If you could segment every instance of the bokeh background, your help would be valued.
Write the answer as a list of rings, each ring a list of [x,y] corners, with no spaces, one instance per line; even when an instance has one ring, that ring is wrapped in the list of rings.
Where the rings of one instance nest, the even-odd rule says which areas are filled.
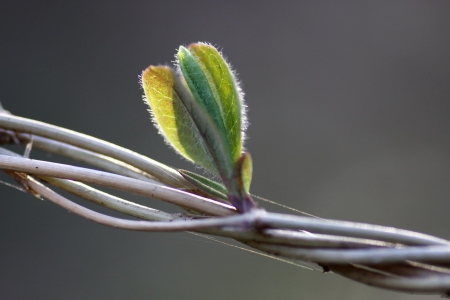
[[[172,63],[178,45],[207,40],[220,47],[238,72],[246,95],[250,124],[247,145],[255,164],[252,192],[321,217],[386,225],[423,232],[449,239],[450,175],[450,1],[317,1],[1,1],[0,9],[0,101],[11,113],[72,129],[116,143],[170,165],[185,168],[192,167],[168,149],[151,124],[138,82],[138,76],[149,64]],[[0,299],[418,299],[437,299],[437,296],[415,296],[374,289],[334,275],[307,270],[183,233],[175,234],[136,233],[105,227],[80,218],[50,203],[1,185],[0,190]],[[124,195],[128,199],[172,211],[177,209],[154,200]],[[65,160],[33,151],[32,157],[54,161]]]

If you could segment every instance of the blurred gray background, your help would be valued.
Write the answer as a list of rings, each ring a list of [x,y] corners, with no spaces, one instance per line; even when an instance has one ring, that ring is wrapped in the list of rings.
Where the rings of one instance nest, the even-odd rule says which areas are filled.
[[[198,41],[208,41],[220,47],[238,72],[246,95],[250,123],[247,146],[254,159],[253,193],[325,218],[365,222],[414,230],[449,239],[450,177],[450,1],[374,1],[352,2],[316,1],[28,1],[2,1],[0,5],[0,101],[11,113],[72,129],[116,143],[170,165],[185,168],[192,167],[168,149],[151,124],[138,82],[138,75],[150,64],[171,63],[178,46]],[[173,234],[137,233],[105,227],[77,217],[50,203],[1,185],[0,192],[0,299],[388,299],[438,299],[438,296],[415,296],[384,291],[361,285],[335,275],[311,271],[205,240],[185,233]],[[125,196],[131,200],[172,211],[177,210],[154,200]],[[65,160],[34,151],[31,157],[55,161]]]

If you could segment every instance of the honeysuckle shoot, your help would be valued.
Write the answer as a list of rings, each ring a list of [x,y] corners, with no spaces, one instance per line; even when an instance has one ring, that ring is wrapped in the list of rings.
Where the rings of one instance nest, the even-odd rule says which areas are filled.
[[[252,174],[252,166],[250,154],[243,152],[244,132],[247,125],[242,93],[235,76],[230,67],[218,50],[211,45],[204,43],[195,43],[186,48],[181,45],[177,54],[178,72],[167,66],[151,66],[144,71],[141,78],[146,100],[149,105],[154,124],[158,127],[159,131],[165,138],[166,142],[185,158],[201,166],[210,172],[219,175],[222,180],[229,200],[241,213],[252,209],[255,205],[249,194],[249,190]],[[181,174],[199,188],[213,185],[212,190],[217,190],[217,186],[204,180],[199,180],[190,174]]]

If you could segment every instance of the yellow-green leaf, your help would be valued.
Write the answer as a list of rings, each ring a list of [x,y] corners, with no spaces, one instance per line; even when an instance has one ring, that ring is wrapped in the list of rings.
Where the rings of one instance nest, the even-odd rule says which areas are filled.
[[[192,97],[187,90],[183,90],[183,85],[179,83],[179,79],[172,68],[165,66],[151,66],[143,72],[141,79],[145,94],[145,98],[151,109],[150,110],[154,124],[158,128],[161,135],[165,138],[166,142],[185,158],[198,164],[213,173],[217,173],[215,164],[203,139],[189,113],[180,98]]]
[[[242,155],[242,164],[241,175],[243,186],[244,189],[247,194],[249,194],[252,177],[253,168],[252,159],[250,153],[247,152]]]

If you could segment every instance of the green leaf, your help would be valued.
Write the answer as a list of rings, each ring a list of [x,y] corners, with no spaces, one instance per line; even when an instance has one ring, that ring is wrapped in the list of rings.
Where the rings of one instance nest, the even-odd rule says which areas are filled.
[[[220,175],[227,187],[231,178],[234,165],[233,152],[231,149],[232,143],[228,140],[228,136],[224,124],[219,99],[216,98],[212,90],[206,75],[194,56],[185,47],[181,46],[178,53],[178,59],[179,65],[186,83],[193,96],[193,99],[182,99],[182,100],[203,137],[217,166]]]
[[[243,129],[245,129],[246,121],[245,110],[243,104],[243,97],[237,81],[230,67],[216,48],[211,45],[203,43],[197,43],[189,45],[188,49],[196,59],[203,71],[213,94],[215,100],[219,107],[221,118],[225,128],[225,132],[227,136],[227,141],[229,142],[233,160],[236,161],[241,155],[243,144],[244,134]]]
[[[142,84],[145,94],[145,99],[149,105],[153,121],[155,125],[168,144],[174,148],[178,153],[187,159],[196,163],[213,173],[218,173],[215,164],[203,139],[189,113],[180,98],[192,98],[189,93],[179,81],[172,68],[165,66],[151,66],[143,72],[141,78]]]
[[[221,184],[217,182],[213,181],[208,178],[186,170],[178,170],[181,175],[189,182],[202,191],[211,196],[228,202],[228,199],[226,195],[227,191],[225,187]]]

